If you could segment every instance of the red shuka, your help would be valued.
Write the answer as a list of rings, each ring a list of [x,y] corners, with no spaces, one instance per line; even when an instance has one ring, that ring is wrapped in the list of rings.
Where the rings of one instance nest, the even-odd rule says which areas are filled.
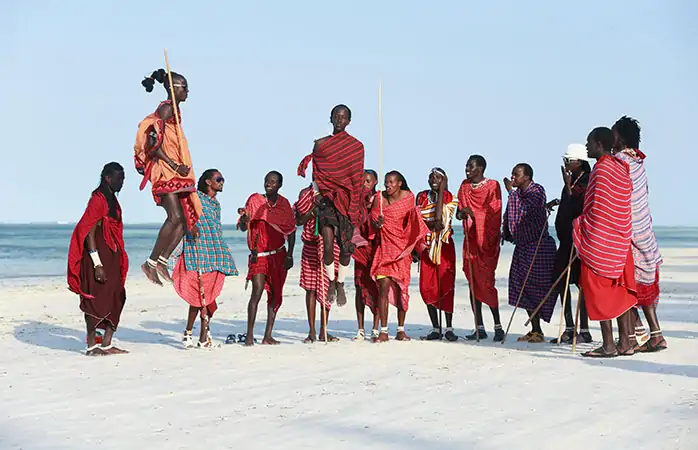
[[[322,195],[332,201],[338,212],[349,219],[356,229],[363,223],[365,216],[365,206],[363,202],[364,145],[345,131],[329,137],[322,141],[317,141],[312,154],[304,158],[298,169],[299,176],[304,177],[307,166],[312,159],[313,165],[313,179],[317,184]]]
[[[420,244],[424,245],[424,239],[429,230],[422,219],[421,213],[415,205],[415,196],[409,192],[404,198],[396,203],[383,206],[384,224],[378,232],[377,242],[370,274],[375,281],[379,276],[390,277],[398,286],[402,310],[407,311],[409,303],[409,286],[411,274],[411,252]],[[380,196],[376,196],[371,211],[371,219],[376,222],[381,213],[380,202],[384,199]],[[398,293],[392,288],[389,297],[389,302],[397,307]],[[422,251],[423,247],[417,250]]]
[[[321,305],[322,303],[329,312],[331,305],[327,300],[327,293],[329,286],[329,282],[323,262],[324,251],[321,236],[315,234],[315,220],[311,219],[305,223],[301,237],[303,244],[301,259],[300,286],[307,291],[312,291],[316,293],[316,299]],[[315,206],[314,202],[315,194],[312,186],[302,190],[299,195],[299,199],[293,206],[297,215],[301,216],[306,214],[312,210]],[[335,278],[337,275],[339,264],[339,248],[335,241],[334,246]]]
[[[475,216],[474,223],[470,219],[462,221],[464,232],[463,255],[463,270],[465,275],[472,287],[474,295],[477,300],[494,308],[498,307],[498,292],[495,286],[495,273],[498,263],[500,252],[502,213],[502,202],[500,185],[496,180],[488,179],[476,188],[467,180],[463,181],[458,192],[459,208],[469,207]],[[469,262],[472,267],[472,279],[471,281]],[[466,250],[469,245],[470,255]]]
[[[245,212],[250,218],[247,240],[249,249],[260,253],[278,250],[284,246],[285,238],[295,232],[296,228],[295,220],[290,204],[287,199],[279,195],[276,204],[271,205],[262,194],[253,194],[246,203]],[[265,290],[268,295],[268,304],[273,306],[275,312],[279,310],[283,299],[283,289],[287,276],[287,272],[284,266],[287,253],[286,250],[267,256],[258,256],[257,261],[253,263],[250,255],[247,281],[251,280],[254,275],[265,274]]]
[[[101,220],[104,240],[112,251],[120,253],[120,266],[121,282],[124,286],[128,270],[128,257],[125,250],[123,235],[123,225],[120,206],[117,200],[117,220],[108,215],[109,211],[107,200],[101,192],[94,192],[88,202],[85,212],[76,226],[71,237],[68,256],[67,279],[69,290],[85,298],[94,299],[92,295],[82,292],[81,287],[80,269],[87,236],[94,226]]]
[[[591,173],[585,197],[583,214],[573,221],[573,238],[581,263],[580,283],[584,291],[590,320],[609,320],[618,317],[637,303],[636,286],[634,276],[634,268],[631,248],[632,226],[631,196],[632,184],[627,163],[609,155],[604,155],[595,165]]]

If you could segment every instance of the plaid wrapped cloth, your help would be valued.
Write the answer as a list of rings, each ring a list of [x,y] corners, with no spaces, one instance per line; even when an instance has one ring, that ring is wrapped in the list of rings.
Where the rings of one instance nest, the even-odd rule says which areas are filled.
[[[509,298],[509,304],[515,306],[525,280],[525,287],[518,306],[530,312],[538,306],[554,282],[553,275],[556,253],[556,242],[548,233],[547,213],[545,208],[546,200],[546,195],[544,187],[532,182],[526,190],[517,189],[510,192],[504,219],[504,235],[509,236],[515,247],[510,268],[508,288]],[[553,313],[557,296],[554,291],[539,312],[541,318],[549,323]],[[531,272],[526,281],[526,276],[532,264]],[[542,231],[543,237],[537,245]]]
[[[204,273],[218,271],[227,276],[238,276],[238,271],[229,248],[223,238],[221,223],[221,206],[217,199],[211,197],[201,192],[196,192],[202,204],[203,212],[197,225],[199,229],[199,237],[196,243],[188,233],[183,240],[183,252],[187,272],[200,270]],[[197,249],[198,251],[198,263],[197,260]]]

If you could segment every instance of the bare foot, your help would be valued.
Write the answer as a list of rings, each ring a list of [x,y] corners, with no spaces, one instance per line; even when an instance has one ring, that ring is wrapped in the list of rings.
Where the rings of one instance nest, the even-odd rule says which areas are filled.
[[[338,306],[341,307],[345,306],[347,303],[347,299],[346,294],[344,288],[344,283],[340,282],[336,282],[335,285],[336,285],[337,303]]]
[[[387,332],[380,332],[377,338],[376,338],[372,341],[379,343],[388,342],[389,340],[389,336]]]
[[[330,334],[327,334],[327,342],[338,342],[339,340],[340,339]],[[321,332],[318,339],[321,342],[326,342],[325,339],[324,333],[322,332]]]
[[[329,304],[334,304],[337,296],[337,289],[336,285],[337,285],[336,281],[330,281],[329,283],[327,295],[326,299]]]
[[[399,331],[396,335],[395,340],[400,341],[409,341],[412,339],[403,331]]]
[[[250,347],[254,345],[254,339],[253,335],[250,334],[245,337],[244,346],[246,346]]]
[[[130,352],[129,351],[122,349],[121,349],[117,347],[113,346],[107,350],[106,349],[106,353],[111,354],[127,354]]]
[[[168,266],[162,263],[158,263],[157,268],[157,274],[166,281],[170,283],[174,282],[169,273]]]
[[[108,355],[108,352],[104,350],[100,347],[96,347],[96,348],[86,351],[86,356],[103,356]]]
[[[265,337],[262,341],[262,345],[278,345],[281,343],[272,337]]]
[[[141,265],[141,268],[148,280],[157,285],[161,286],[163,285],[161,281],[159,280],[156,269],[152,267],[146,262]]]

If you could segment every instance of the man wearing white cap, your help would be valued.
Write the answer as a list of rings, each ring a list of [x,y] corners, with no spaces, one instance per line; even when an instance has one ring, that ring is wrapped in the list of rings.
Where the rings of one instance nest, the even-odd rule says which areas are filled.
[[[562,174],[564,185],[560,198],[554,200],[547,205],[552,206],[559,206],[555,222],[555,226],[559,244],[557,252],[553,279],[556,279],[566,270],[573,246],[572,232],[574,219],[582,214],[585,194],[591,171],[590,160],[587,155],[586,147],[581,144],[570,144],[563,158]],[[575,328],[574,319],[572,312],[571,301],[567,301],[564,310],[566,328],[560,339],[562,343],[571,344]],[[589,329],[587,312],[582,295],[580,297],[581,307],[580,318],[581,326],[579,338],[581,342],[590,343],[592,339]],[[571,267],[570,276],[570,284],[574,284],[579,287],[580,261],[576,260]],[[559,293],[561,299],[564,294],[564,288],[560,288]],[[568,287],[567,299],[571,299]],[[557,337],[550,342],[557,343]]]

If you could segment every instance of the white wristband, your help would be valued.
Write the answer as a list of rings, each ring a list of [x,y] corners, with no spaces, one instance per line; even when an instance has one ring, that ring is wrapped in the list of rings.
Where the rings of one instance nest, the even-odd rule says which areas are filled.
[[[89,254],[93,262],[93,265],[95,268],[99,266],[102,266],[102,263],[100,259],[99,255],[97,251],[96,251],[89,253]]]

